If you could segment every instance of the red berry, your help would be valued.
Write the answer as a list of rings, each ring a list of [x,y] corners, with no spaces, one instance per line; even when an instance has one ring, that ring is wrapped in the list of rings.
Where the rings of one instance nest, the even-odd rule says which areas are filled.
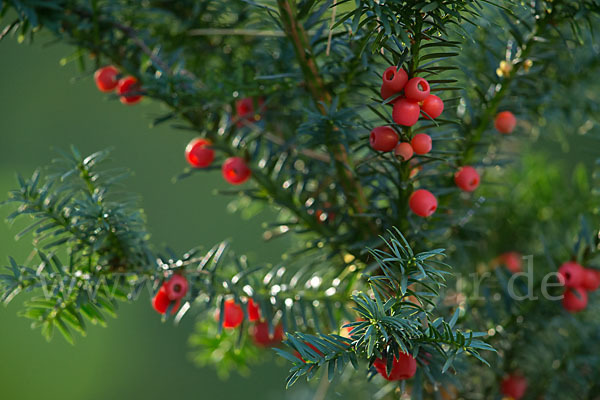
[[[420,112],[420,108],[418,102],[404,98],[400,98],[394,102],[392,117],[395,123],[405,126],[411,126],[415,124],[418,120]]]
[[[389,87],[385,85],[385,83],[381,85],[380,92],[381,98],[385,100],[391,97],[397,93],[398,92],[392,91],[394,90],[389,89]],[[389,105],[393,105],[394,104],[388,103]]]
[[[381,151],[385,152],[393,150],[398,142],[399,138],[398,135],[394,129],[388,126],[381,126],[373,129],[370,134],[370,144],[373,149],[377,151]]]
[[[256,324],[252,328],[252,335],[254,343],[258,346],[263,347],[269,347],[277,345],[283,340],[284,335],[283,328],[281,324],[276,325],[272,336],[269,333],[269,327],[267,322],[261,322]]]
[[[248,97],[237,100],[235,104],[236,112],[238,119],[237,126],[241,128],[244,124],[244,122],[256,122],[260,120],[260,116],[255,109],[254,104],[254,98]],[[264,99],[260,98],[257,101],[261,110],[264,104]]]
[[[233,299],[229,299],[225,301],[224,307],[223,328],[235,328],[241,324],[244,318],[244,313],[242,307],[236,303]]]
[[[400,92],[405,86],[408,79],[407,73],[402,69],[395,66],[391,66],[386,69],[383,74],[382,81],[381,94],[383,99],[386,99],[396,93]]]
[[[480,182],[480,177],[477,171],[473,167],[469,166],[464,166],[458,170],[455,174],[454,179],[457,186],[464,191],[470,192],[475,190],[478,186]]]
[[[169,299],[173,301],[182,299],[187,293],[188,289],[188,280],[183,276],[178,274],[174,274],[166,283],[165,281],[164,287]]]
[[[562,301],[563,308],[568,311],[572,313],[578,312],[583,310],[586,308],[588,301],[588,296],[586,291],[582,288],[568,288],[565,292]]]
[[[123,78],[118,81],[117,92],[120,97],[120,101],[124,104],[134,104],[138,102],[142,99],[142,95],[138,94],[142,91],[136,78],[131,76],[128,76]]]
[[[235,104],[237,116],[241,117],[245,117],[254,114],[254,108],[253,99],[248,97],[237,100]]]
[[[406,142],[401,142],[396,146],[395,151],[395,155],[399,157],[404,161],[407,161],[411,159],[413,155],[414,151],[410,143]]]
[[[238,117],[249,119],[255,119],[256,115],[254,104],[254,99],[250,97],[248,97],[237,100],[235,105],[236,107],[236,113]],[[264,105],[264,99],[260,98],[257,101],[260,108]]]
[[[373,365],[379,374],[389,381],[396,381],[408,379],[414,376],[416,372],[417,364],[415,358],[408,354],[400,353],[398,358],[395,357],[392,365],[392,369],[388,375],[387,366],[387,360],[380,358],[375,360]]]
[[[408,81],[404,89],[405,94],[406,98],[413,100],[418,102],[423,101],[430,95],[430,87],[428,82],[424,78],[418,77],[414,77]]]
[[[504,111],[497,114],[494,124],[496,129],[503,134],[510,134],[514,129],[516,125],[517,121],[513,113],[509,111]]]
[[[436,95],[431,94],[421,103],[421,110],[427,114],[423,116],[427,119],[434,119],[440,116],[444,109],[444,104],[442,100]]]
[[[423,217],[429,217],[436,211],[437,207],[437,199],[432,193],[427,190],[423,189],[419,189],[412,194],[409,199],[409,205],[412,211],[417,215]]]
[[[600,286],[600,271],[594,269],[586,268],[585,270],[584,277],[582,284],[583,288],[589,291],[593,291],[597,290]]]
[[[499,256],[499,260],[510,272],[515,273],[522,271],[522,255],[517,252],[505,252]]]
[[[432,148],[432,140],[430,136],[424,133],[417,133],[410,142],[415,153],[419,155],[423,155],[429,153]]]
[[[168,295],[164,284],[153,298],[152,303],[153,308],[160,314],[165,314],[171,302]],[[180,304],[180,300],[177,300],[171,312],[174,315],[179,308]]]
[[[248,320],[252,322],[259,321],[260,319],[260,309],[258,305],[254,302],[252,298],[250,298],[247,304],[247,308]]]
[[[585,269],[578,263],[569,261],[562,264],[558,270],[559,278],[560,282],[567,287],[581,287],[584,281],[585,277]]]
[[[525,394],[527,389],[528,383],[526,378],[516,374],[512,374],[504,378],[501,383],[501,391],[503,395],[513,398],[515,400],[520,400]]]
[[[207,167],[212,164],[215,156],[214,150],[210,147],[212,143],[209,139],[198,138],[193,140],[186,146],[185,153],[186,158],[188,162],[192,167],[197,168],[203,168]]]
[[[230,183],[235,185],[241,184],[245,182],[249,179],[251,175],[251,171],[246,164],[244,160],[240,157],[230,157],[223,163],[222,168],[222,174],[225,180]]]
[[[100,91],[105,92],[109,92],[115,89],[118,83],[118,78],[119,72],[117,68],[113,66],[107,66],[96,70],[94,74],[94,78],[96,85]]]

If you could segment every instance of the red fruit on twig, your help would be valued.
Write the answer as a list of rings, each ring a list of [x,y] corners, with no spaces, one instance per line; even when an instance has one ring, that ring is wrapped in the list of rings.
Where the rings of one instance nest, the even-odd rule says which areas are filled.
[[[155,310],[160,314],[165,314],[172,302],[172,300],[170,300],[164,284],[156,294],[152,300],[152,305]],[[176,300],[175,305],[172,307],[171,314],[175,314],[180,306],[180,300]]]
[[[430,94],[430,87],[428,81],[420,77],[416,77],[409,80],[406,85],[404,89],[405,95],[407,99],[413,100],[419,102],[426,100]]]
[[[171,301],[175,300],[179,300],[183,298],[187,293],[189,285],[187,280],[183,275],[175,274],[163,285],[166,293]]]
[[[513,398],[515,400],[520,400],[525,394],[527,389],[528,383],[526,378],[520,375],[513,374],[504,378],[501,383],[501,393],[506,396]]]
[[[113,90],[117,87],[118,82],[118,78],[119,72],[117,68],[111,65],[112,66],[106,66],[95,71],[94,75],[94,79],[97,87],[100,91],[105,92],[109,92]]]
[[[594,269],[586,268],[584,272],[584,278],[582,284],[583,288],[589,291],[593,291],[597,290],[600,286],[600,271]]]
[[[395,357],[393,362],[391,371],[387,371],[387,360],[382,358],[376,359],[373,365],[379,374],[389,381],[396,381],[409,379],[415,375],[417,366],[417,363],[414,357],[410,354],[400,353],[398,358]]]
[[[251,297],[248,301],[247,306],[247,310],[248,320],[252,322],[259,321],[260,319],[260,309],[258,305],[254,302],[252,298]]]
[[[395,123],[400,125],[407,126],[413,126],[418,120],[420,113],[420,107],[418,102],[404,98],[400,98],[395,101],[393,106],[392,117]]]
[[[412,194],[409,199],[409,205],[412,211],[417,215],[423,217],[429,217],[436,211],[437,207],[437,199],[432,193],[427,190],[423,189],[419,189]]]
[[[515,273],[522,271],[522,255],[517,252],[505,252],[499,256],[499,262],[505,266],[510,272]]]
[[[404,161],[408,161],[409,160],[413,157],[414,151],[410,143],[406,142],[401,142],[403,143],[398,143],[398,144],[395,149],[395,155],[400,158]]]
[[[198,138],[191,141],[186,147],[185,152],[186,160],[192,167],[197,168],[204,168],[210,166],[214,160],[215,154],[214,150],[210,147],[212,143],[209,139]]]
[[[223,163],[222,168],[222,174],[225,180],[230,183],[234,185],[238,185],[244,183],[249,179],[251,175],[251,171],[242,157],[230,157]]]
[[[584,267],[579,264],[575,262],[570,261],[564,263],[559,267],[558,271],[559,279],[562,284],[567,287],[582,287],[585,277],[585,271]]]
[[[264,108],[264,99],[260,97],[257,101],[260,110],[255,110],[254,99],[250,97],[240,99],[235,102],[236,114],[238,119],[237,126],[241,128],[244,124],[244,122],[257,122],[260,120],[260,116],[259,112]]]
[[[375,150],[385,152],[393,150],[398,142],[399,138],[398,135],[394,129],[388,126],[382,126],[374,128],[371,132],[369,139],[371,147]]]
[[[382,78],[381,95],[384,100],[399,92],[403,90],[406,84],[408,79],[408,75],[403,69],[399,69],[395,66],[391,66],[386,69],[383,74]]]
[[[435,119],[441,115],[444,109],[444,104],[442,100],[436,95],[431,94],[421,103],[421,111],[425,112],[424,117],[427,119]]]
[[[423,155],[429,153],[432,148],[432,140],[430,136],[424,133],[418,133],[413,137],[411,141],[411,145],[415,153],[419,155]]]
[[[470,192],[475,190],[479,185],[480,181],[480,177],[477,171],[473,167],[469,166],[464,166],[458,170],[455,174],[454,179],[457,186],[464,191]]]
[[[275,346],[281,343],[283,339],[284,335],[283,328],[281,324],[279,324],[274,327],[274,331],[272,335],[269,334],[269,326],[267,322],[261,322],[256,324],[251,328],[251,332],[253,339],[254,343],[258,346],[263,347],[268,347]]]
[[[134,104],[139,102],[142,98],[141,92],[141,88],[136,78],[132,76],[128,76],[123,78],[118,81],[117,92],[120,97],[121,103],[126,104]]]
[[[513,131],[515,127],[517,122],[516,118],[512,112],[508,111],[504,111],[499,113],[498,113],[495,119],[494,124],[497,131],[503,134],[509,134]]]
[[[568,288],[565,292],[562,302],[563,308],[571,313],[575,313],[584,310],[587,306],[588,301],[588,297],[587,293],[584,289],[580,288]]]
[[[232,299],[225,300],[224,306],[223,327],[231,329],[235,328],[241,324],[244,318],[244,313],[242,307],[238,304]]]

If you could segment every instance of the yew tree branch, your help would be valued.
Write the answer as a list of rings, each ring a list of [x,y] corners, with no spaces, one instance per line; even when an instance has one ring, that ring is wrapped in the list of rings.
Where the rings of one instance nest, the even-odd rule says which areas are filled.
[[[287,35],[293,45],[297,60],[304,76],[306,86],[317,106],[324,116],[327,112],[326,105],[330,104],[332,99],[331,93],[327,89],[323,79],[319,72],[306,31],[296,17],[296,8],[294,0],[277,0],[282,24]],[[339,144],[329,144],[328,148],[335,160],[337,173],[354,211],[359,214],[363,213],[368,207],[368,202],[363,188],[353,175],[353,168],[345,147]],[[371,222],[367,222],[371,233],[378,234],[376,227]]]

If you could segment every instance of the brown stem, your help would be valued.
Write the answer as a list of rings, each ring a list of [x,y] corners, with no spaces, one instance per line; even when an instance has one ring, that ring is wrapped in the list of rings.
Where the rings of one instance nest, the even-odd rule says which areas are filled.
[[[291,0],[277,0],[278,5],[284,29],[288,37],[292,42],[298,62],[305,78],[307,88],[320,111],[325,115],[326,111],[325,105],[331,103],[331,95],[326,88],[318,69],[306,31],[296,17],[295,3]],[[340,144],[327,145],[330,152],[333,156],[336,163],[336,168],[338,176],[355,212],[361,214],[368,208],[368,202],[361,185],[354,177],[352,164],[344,146]],[[377,228],[371,221],[367,221],[371,233],[378,234]]]
[[[292,42],[296,56],[305,78],[308,89],[320,110],[325,113],[325,107],[320,102],[328,104],[331,102],[331,95],[325,88],[324,82],[319,73],[308,38],[303,26],[296,20],[295,5],[289,0],[278,0],[278,4],[284,29],[287,35]]]

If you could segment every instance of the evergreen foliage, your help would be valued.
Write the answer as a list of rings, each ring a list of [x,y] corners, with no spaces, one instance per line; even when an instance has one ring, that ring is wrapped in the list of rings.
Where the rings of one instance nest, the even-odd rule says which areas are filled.
[[[192,313],[198,322],[191,341],[198,364],[214,363],[223,375],[263,359],[249,339],[247,303],[253,299],[272,333],[280,323],[288,336],[276,353],[291,364],[287,387],[305,375],[309,380],[323,368],[330,382],[338,372],[341,384],[350,387],[378,375],[372,363],[383,357],[389,372],[398,353],[411,354],[418,362],[418,372],[411,380],[381,385],[378,398],[407,391],[415,398],[498,398],[502,376],[517,371],[528,378],[527,399],[577,399],[598,397],[600,365],[598,301],[591,292],[587,311],[571,315],[544,293],[545,277],[568,259],[600,270],[597,207],[598,173],[580,163],[569,183],[556,171],[563,166],[539,155],[522,158],[522,149],[545,140],[567,144],[576,133],[597,137],[598,93],[591,82],[600,69],[598,43],[593,29],[600,13],[598,0],[506,1],[476,0],[233,0],[128,1],[124,0],[60,1],[0,0],[1,39],[14,34],[20,41],[35,40],[43,29],[76,49],[66,60],[79,63],[84,74],[111,63],[141,83],[141,94],[163,104],[166,112],[152,123],[167,123],[184,134],[211,139],[218,166],[228,157],[243,157],[252,171],[252,181],[227,191],[237,203],[275,209],[277,215],[264,237],[293,236],[293,247],[274,265],[255,265],[225,242],[180,255],[153,247],[136,197],[125,192],[122,183],[128,172],[103,166],[108,150],[82,157],[75,149],[60,156],[48,170],[20,180],[6,202],[15,209],[8,220],[31,218],[32,223],[16,237],[30,236],[36,258],[10,262],[0,279],[0,298],[5,304],[24,291],[34,293],[22,312],[49,339],[56,329],[71,343],[75,332],[85,334],[87,322],[106,325],[105,315],[115,315],[119,301],[134,301],[145,288],[154,292],[174,274],[183,274],[191,285],[180,309],[171,305],[162,318],[178,321]],[[382,100],[379,91],[383,70],[392,65],[404,68],[410,77],[425,77],[446,107],[438,119],[421,118],[413,128],[395,124],[390,107],[395,98]],[[408,162],[368,147],[370,130],[391,125],[405,143],[421,131],[433,137],[433,150]],[[536,268],[523,277],[499,266],[498,255],[509,250],[532,255]],[[425,187],[437,197],[438,210],[426,219],[409,211],[410,194]],[[458,168],[469,164],[483,171],[481,187],[473,194],[461,192],[452,179]],[[227,298],[242,306],[245,321],[235,330],[222,329]],[[502,110],[511,110],[519,121],[512,137],[494,131],[494,117]],[[235,111],[237,100],[250,98],[254,110],[249,118]],[[200,179],[211,168],[183,170],[177,179]],[[565,289],[555,284],[548,293],[559,297]]]

